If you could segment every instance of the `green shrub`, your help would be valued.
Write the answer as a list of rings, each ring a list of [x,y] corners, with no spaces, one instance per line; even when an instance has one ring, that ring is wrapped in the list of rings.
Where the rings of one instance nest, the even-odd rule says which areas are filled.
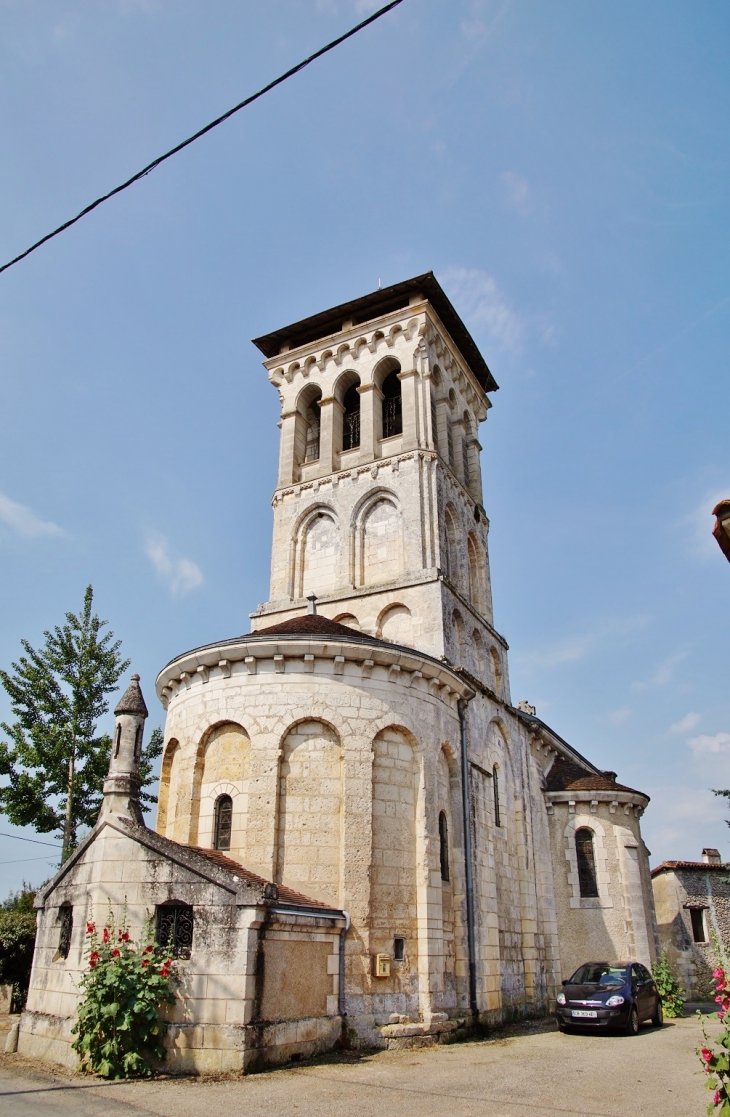
[[[12,1011],[20,1011],[24,1006],[28,991],[36,934],[36,916],[31,911],[0,911],[0,984],[13,985]]]
[[[94,923],[87,923],[89,969],[79,982],[84,996],[78,1010],[78,1021],[73,1030],[77,1037],[73,1044],[84,1068],[107,1078],[120,1078],[151,1075],[153,1069],[152,1062],[163,1060],[165,1052],[161,1041],[167,1026],[158,1018],[161,1004],[173,1004],[175,1000],[171,990],[171,959],[167,953],[154,945],[149,923],[138,949],[132,941],[125,925],[117,931],[111,918],[99,936]]]
[[[653,974],[662,1003],[664,1015],[669,1018],[682,1017],[686,998],[684,992],[672,973],[667,957],[666,950],[662,949],[660,957],[654,965]]]

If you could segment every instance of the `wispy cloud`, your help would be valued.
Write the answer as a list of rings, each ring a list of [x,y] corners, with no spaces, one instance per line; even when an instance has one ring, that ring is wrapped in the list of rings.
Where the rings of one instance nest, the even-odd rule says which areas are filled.
[[[730,751],[730,733],[719,732],[713,735],[701,735],[688,739],[687,744],[696,756],[725,753]]]
[[[526,178],[513,171],[506,171],[499,175],[502,183],[504,203],[506,207],[522,216],[527,216],[531,210],[529,199],[529,186]]]
[[[155,534],[148,537],[145,544],[145,552],[155,568],[167,581],[173,596],[184,595],[201,584],[204,580],[202,572],[196,563],[186,557],[172,554],[165,536],[161,534]]]
[[[608,713],[607,718],[608,721],[615,725],[620,725],[625,723],[630,717],[633,711],[631,706],[623,706]]]
[[[644,837],[652,851],[652,864],[656,865],[663,860],[685,858],[699,861],[701,847],[711,844],[720,844],[722,840],[726,807],[709,789],[665,785],[657,787],[644,787],[652,800],[650,808],[642,822]]]
[[[638,615],[633,617],[606,619],[585,633],[567,637],[544,649],[531,652],[522,657],[518,657],[524,667],[545,667],[550,668],[577,661],[597,652],[612,644],[625,641],[635,632],[645,627],[650,617],[643,615]]]
[[[660,687],[665,685],[674,680],[674,668],[681,662],[687,658],[688,652],[679,652],[661,662],[652,676],[646,681],[640,681],[634,682],[631,686],[632,691],[639,692],[645,691],[652,687]]]
[[[459,267],[452,267],[445,270],[441,277],[444,285],[469,326],[485,329],[489,336],[506,350],[517,351],[521,349],[526,329],[526,321],[508,302],[500,290],[496,280],[490,275],[478,269]]]
[[[17,534],[25,538],[34,538],[40,536],[55,536],[65,534],[62,528],[50,521],[44,521],[29,508],[14,501],[0,493],[0,521],[4,523]]]
[[[686,716],[674,723],[669,727],[669,732],[673,734],[682,734],[690,731],[696,727],[701,720],[701,714],[694,712],[689,712]]]

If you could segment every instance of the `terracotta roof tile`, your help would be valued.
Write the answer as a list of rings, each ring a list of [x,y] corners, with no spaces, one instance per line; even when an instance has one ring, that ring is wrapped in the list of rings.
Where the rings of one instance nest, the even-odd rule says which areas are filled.
[[[726,872],[730,871],[730,864],[726,863],[708,862],[697,862],[676,860],[674,861],[665,861],[650,871],[652,876],[664,871],[687,870],[722,870]]]
[[[350,638],[354,637],[380,643],[374,638],[339,623],[319,614],[306,614],[288,620],[279,622],[251,633],[250,636],[267,635],[306,634],[318,636],[338,636],[342,638]]]
[[[240,878],[258,884],[270,884],[267,880],[247,869],[241,864],[220,851],[190,845],[185,847],[191,849]],[[320,908],[324,910],[339,910],[332,906],[310,898],[282,884],[276,885],[279,900],[293,905]]]

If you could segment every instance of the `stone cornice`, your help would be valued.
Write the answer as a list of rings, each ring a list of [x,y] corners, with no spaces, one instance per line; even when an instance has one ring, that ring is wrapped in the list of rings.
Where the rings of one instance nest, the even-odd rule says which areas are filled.
[[[336,637],[301,635],[255,634],[193,650],[178,657],[164,667],[156,679],[156,692],[165,709],[176,695],[217,680],[230,678],[234,673],[242,679],[250,675],[314,674],[315,662],[328,664],[333,678],[345,676],[345,664],[355,664],[363,680],[369,679],[376,668],[385,669],[379,673],[389,684],[428,693],[452,706],[458,698],[471,699],[475,691],[451,668],[427,655],[398,645],[390,645],[366,638],[349,640]]]
[[[553,808],[557,804],[567,804],[570,811],[574,810],[577,803],[585,803],[594,804],[605,803],[609,804],[609,809],[612,814],[619,808],[623,809],[625,814],[642,813],[649,802],[649,797],[637,792],[624,790],[618,787],[613,790],[568,789],[561,791],[542,791],[548,806]]]

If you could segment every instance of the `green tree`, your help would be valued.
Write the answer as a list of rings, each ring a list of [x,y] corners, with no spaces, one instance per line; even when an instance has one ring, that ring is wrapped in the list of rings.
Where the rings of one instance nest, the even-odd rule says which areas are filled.
[[[0,741],[0,775],[8,778],[8,784],[0,788],[0,811],[15,825],[32,826],[40,833],[61,832],[63,861],[76,845],[79,826],[92,826],[98,814],[111,751],[111,737],[98,731],[97,722],[109,711],[108,695],[117,690],[119,680],[131,661],[121,659],[120,642],[92,610],[93,589],[87,586],[81,614],[66,613],[66,623],[44,633],[45,643],[39,651],[23,640],[24,655],[12,667],[12,673],[0,670],[0,681],[9,696],[16,722],[0,725],[11,741]],[[140,774],[143,788],[153,782],[152,763],[162,750],[162,735],[159,729],[153,731],[141,759]],[[157,799],[143,790],[141,796],[142,803],[153,803]]]

